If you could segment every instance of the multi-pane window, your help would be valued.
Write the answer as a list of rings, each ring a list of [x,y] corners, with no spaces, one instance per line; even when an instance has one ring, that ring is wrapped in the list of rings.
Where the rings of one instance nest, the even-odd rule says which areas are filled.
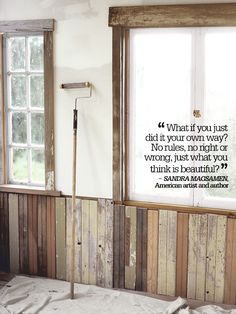
[[[236,125],[236,91],[235,87],[236,77],[236,28],[205,27],[199,28],[180,28],[130,29],[130,62],[128,124],[128,173],[128,199],[133,200],[200,206],[228,208],[235,209],[236,199],[236,177],[235,173],[236,143],[235,129]],[[161,175],[151,173],[149,169],[153,162],[145,160],[144,156],[149,151],[150,144],[144,140],[147,134],[159,132],[158,122],[175,123],[182,125],[189,125],[193,123],[204,126],[211,125],[227,125],[229,130],[227,142],[228,146],[227,170],[220,168],[216,175],[228,175],[230,183],[229,188],[225,189],[213,188],[189,189],[153,188]],[[205,164],[201,161],[188,161],[175,162],[175,166],[193,167]],[[168,156],[174,156],[173,152],[157,152],[157,159],[162,155],[166,162],[156,162],[156,165],[168,165]],[[194,117],[193,110],[200,110],[201,117]],[[166,129],[162,129],[161,133],[165,135]],[[174,144],[181,144],[181,141]]]
[[[5,41],[6,46],[5,53],[5,67],[6,77],[5,85],[6,105],[7,137],[8,183],[35,185],[44,185],[45,180],[44,143],[44,50],[44,44],[43,35],[33,34],[28,35],[7,35]]]

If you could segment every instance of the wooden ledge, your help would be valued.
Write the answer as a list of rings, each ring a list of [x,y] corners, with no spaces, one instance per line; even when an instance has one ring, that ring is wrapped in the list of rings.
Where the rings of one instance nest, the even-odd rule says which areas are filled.
[[[34,187],[22,185],[15,185],[8,184],[4,185],[0,185],[0,192],[12,193],[23,194],[42,195],[57,197],[59,197],[61,196],[61,192],[60,191],[56,191],[46,190],[44,188],[40,187]]]
[[[155,203],[149,202],[136,201],[128,200],[124,200],[123,202],[119,201],[114,201],[114,204],[120,205],[131,206],[142,208],[145,208],[153,210],[170,210],[179,212],[183,213],[196,214],[211,214],[222,215],[226,216],[230,218],[236,218],[236,210],[228,209],[213,208],[205,207],[200,207],[184,205],[170,204]]]

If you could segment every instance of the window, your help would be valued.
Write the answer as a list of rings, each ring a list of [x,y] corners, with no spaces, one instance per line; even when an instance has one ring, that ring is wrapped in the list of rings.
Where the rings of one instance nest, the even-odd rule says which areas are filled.
[[[128,198],[134,200],[157,201],[161,203],[169,203],[187,205],[235,208],[236,188],[236,179],[234,161],[236,154],[236,139],[233,131],[236,126],[236,92],[234,86],[236,79],[236,28],[187,28],[167,29],[160,28],[156,29],[130,30],[130,66],[128,124],[128,139],[129,137],[127,175],[129,179],[128,190]],[[202,132],[198,133],[198,127],[193,134],[197,137],[195,141],[182,141],[183,135],[191,137],[191,133],[184,132],[176,133],[169,133],[165,127],[161,132],[167,138],[168,134],[177,134],[167,150],[162,150],[163,146],[161,141],[152,142],[151,137],[160,132],[158,121],[163,121],[167,124],[189,125],[194,124],[199,127],[218,125],[227,126],[230,132],[228,141],[229,147],[226,161],[228,166],[227,173],[223,168],[216,172],[223,177],[226,172],[230,183],[229,188],[222,189],[216,188],[155,188],[155,184],[166,186],[170,184],[189,183],[194,185],[195,181],[185,182],[181,177],[195,178],[199,173],[186,173],[185,169],[203,169],[205,165],[211,166],[215,165],[219,166],[220,162],[208,162],[201,160],[190,159],[173,162],[173,158],[183,155],[182,151],[175,150],[175,147],[187,147],[187,145],[200,145],[201,153],[214,148],[214,141],[211,147],[201,139]],[[168,166],[174,166],[184,169],[177,175],[165,172]],[[194,118],[193,110],[200,110],[201,117]],[[199,148],[196,153],[190,152],[197,158],[199,154]],[[150,167],[156,167],[155,173],[150,171]],[[171,177],[181,180],[176,182]],[[208,135],[214,134],[212,129]],[[152,160],[152,155],[158,159]]]
[[[7,131],[8,173],[8,179],[9,183],[21,183],[33,185],[44,185],[45,180],[44,157],[44,91],[43,46],[43,35],[27,35],[21,36],[10,35],[6,37],[6,53],[5,57],[6,63],[6,108]]]
[[[2,127],[2,131],[0,135],[1,142],[0,173],[0,180],[5,184],[36,186],[45,187],[46,190],[54,190],[54,130],[53,87],[53,36],[54,20],[31,20],[27,21],[0,22],[0,30],[3,34],[1,37],[3,61],[1,68],[1,74],[4,79],[2,88],[0,91],[1,97],[0,116]]]
[[[113,200],[129,205],[141,206],[147,202],[195,206],[229,209],[236,209],[236,179],[234,163],[236,152],[235,126],[236,94],[234,86],[236,79],[236,64],[234,56],[236,52],[236,4],[207,4],[205,5],[189,5],[130,7],[118,7],[110,8],[109,25],[113,27]],[[144,157],[151,151],[147,138],[159,133],[158,125],[159,121],[169,125],[175,123],[185,125],[195,124],[199,126],[214,125],[224,125],[229,129],[228,138],[227,171],[218,163],[218,174],[223,176],[227,173],[230,183],[229,189],[210,188],[155,189],[155,183],[163,181],[163,172],[150,173],[151,164],[164,168],[173,154],[167,151],[161,154],[157,147],[155,153],[159,161],[153,163]],[[210,163],[206,161],[193,159],[176,161],[177,166],[196,168]],[[191,137],[189,144],[195,145],[196,137]],[[203,148],[207,145],[204,138],[201,143]],[[166,137],[166,128],[160,131]],[[199,113],[198,117],[193,115],[194,110]],[[189,135],[186,129],[185,135]]]

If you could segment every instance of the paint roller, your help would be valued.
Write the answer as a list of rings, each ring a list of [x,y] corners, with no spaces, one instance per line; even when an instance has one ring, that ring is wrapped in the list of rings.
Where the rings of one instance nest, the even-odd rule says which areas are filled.
[[[85,95],[75,98],[75,106],[73,110],[73,136],[72,159],[72,209],[71,216],[72,222],[71,235],[71,250],[70,255],[71,253],[70,276],[70,296],[73,300],[75,295],[74,292],[75,270],[75,236],[76,214],[76,187],[77,157],[77,141],[78,119],[78,103],[79,99],[84,98],[90,98],[92,94],[92,85],[88,82],[84,82],[82,83],[73,83],[61,84],[61,88],[64,89],[87,88],[89,88],[89,95]]]

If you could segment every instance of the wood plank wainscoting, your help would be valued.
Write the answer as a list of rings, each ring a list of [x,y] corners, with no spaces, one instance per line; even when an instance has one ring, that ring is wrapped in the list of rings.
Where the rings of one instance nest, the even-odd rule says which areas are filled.
[[[71,223],[71,199],[69,198],[40,195],[14,194],[7,193],[0,193],[0,271],[41,276],[65,280],[69,280]],[[76,227],[76,236],[77,244],[75,253],[77,262],[75,274],[76,282],[95,284],[105,287],[113,287],[113,206],[111,200],[99,199],[97,200],[77,199],[77,212],[79,224]]]
[[[104,199],[77,199],[77,206],[78,224],[76,228],[76,278],[76,282],[95,284],[105,287],[125,288],[172,296],[180,296],[205,301],[232,304],[236,304],[236,219],[226,214],[220,214],[184,212],[179,209],[172,210],[166,209],[151,209],[113,204],[112,200]],[[40,195],[15,194],[4,192],[0,192],[0,271],[36,275],[65,280],[69,280],[71,221],[70,213],[71,205],[71,198]]]

